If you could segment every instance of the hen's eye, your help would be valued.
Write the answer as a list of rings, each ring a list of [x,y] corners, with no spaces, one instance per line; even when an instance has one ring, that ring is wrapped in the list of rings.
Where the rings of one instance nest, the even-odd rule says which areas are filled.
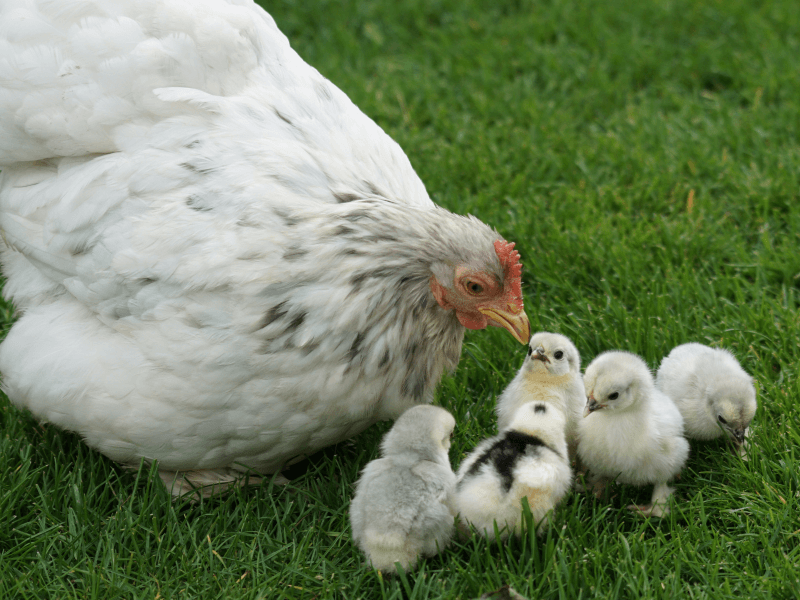
[[[727,424],[727,422],[722,416],[718,416],[718,419],[721,424]]]
[[[617,392],[611,393],[608,397],[609,400],[614,400],[618,398],[619,397],[619,393]]]
[[[562,351],[558,351],[554,353],[554,355],[555,359],[559,360],[563,358],[563,353]]]
[[[478,283],[472,281],[466,280],[465,286],[468,291],[473,294],[479,294],[483,292],[483,287]]]
[[[527,356],[528,354],[528,356],[532,355],[533,349],[530,345],[528,348]]]

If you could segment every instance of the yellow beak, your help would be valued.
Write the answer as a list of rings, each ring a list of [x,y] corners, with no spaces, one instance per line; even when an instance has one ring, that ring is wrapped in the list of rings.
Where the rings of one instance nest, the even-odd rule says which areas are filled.
[[[527,344],[530,338],[530,325],[527,316],[523,310],[514,305],[508,304],[508,310],[501,310],[494,307],[478,308],[479,311],[490,319],[494,325],[503,327],[508,330],[515,339],[523,344]]]

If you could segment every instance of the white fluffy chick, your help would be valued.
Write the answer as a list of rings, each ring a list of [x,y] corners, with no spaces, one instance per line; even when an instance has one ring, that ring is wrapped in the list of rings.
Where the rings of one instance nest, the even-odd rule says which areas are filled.
[[[395,572],[396,561],[405,569],[413,568],[420,556],[433,556],[448,544],[454,531],[454,515],[451,508],[455,479],[448,457],[451,436],[455,423],[453,416],[442,408],[426,405],[418,405],[404,412],[384,438],[381,445],[382,458],[371,461],[365,468],[359,481],[350,508],[350,517],[354,541],[365,554],[373,567],[386,572]]]
[[[756,394],[752,379],[742,368],[732,353],[723,349],[716,349],[697,343],[688,343],[676,347],[663,359],[656,378],[656,386],[673,400],[683,416],[685,434],[689,439],[707,440],[726,435],[734,442],[742,456],[745,451],[745,439],[757,407]]]
[[[578,456],[591,473],[590,480],[598,492],[608,480],[639,486],[654,484],[651,504],[643,507],[633,505],[627,507],[658,518],[669,513],[668,500],[673,491],[666,483],[679,474],[688,457],[689,445],[683,435],[683,418],[671,398],[656,389],[650,370],[640,357],[624,351],[610,351],[601,354],[590,363],[585,372],[584,381],[588,399],[579,428]]]
[[[498,429],[502,431],[508,428],[516,411],[522,405],[533,401],[548,402],[560,410],[566,415],[566,436],[570,458],[574,456],[577,444],[577,429],[586,400],[583,380],[580,371],[580,354],[569,338],[560,334],[547,332],[538,332],[530,338],[528,353],[518,373],[501,395],[497,401]]]
[[[498,435],[481,442],[460,466],[457,476],[455,507],[460,517],[489,539],[495,538],[495,522],[502,540],[512,533],[519,534],[522,514],[522,498],[526,497],[535,523],[539,523],[538,532],[547,524],[548,516],[570,488],[572,475],[567,454],[564,413],[552,404],[544,402],[531,402],[519,407],[507,428]]]

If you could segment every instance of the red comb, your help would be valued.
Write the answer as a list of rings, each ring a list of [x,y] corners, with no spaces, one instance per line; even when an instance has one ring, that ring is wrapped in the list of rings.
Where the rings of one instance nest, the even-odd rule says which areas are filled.
[[[519,252],[514,249],[515,243],[510,243],[503,240],[496,240],[494,243],[495,250],[505,275],[505,282],[513,297],[517,300],[520,307],[522,307],[521,279],[522,265]]]

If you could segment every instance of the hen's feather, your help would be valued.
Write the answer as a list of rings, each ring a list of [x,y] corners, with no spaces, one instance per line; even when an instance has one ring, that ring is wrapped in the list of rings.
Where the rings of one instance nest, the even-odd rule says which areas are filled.
[[[134,170],[151,187],[183,188],[204,173],[175,167],[185,162],[201,171],[212,166],[247,187],[252,176],[266,187],[261,192],[290,194],[333,202],[349,194],[380,194],[421,208],[433,206],[403,151],[338,89],[296,55],[270,16],[249,0],[138,1],[62,0],[56,1],[8,0],[0,15],[0,166],[21,162],[122,152],[135,154],[139,168]],[[231,151],[229,163],[250,159],[238,174],[228,172],[219,161]],[[159,170],[161,160],[178,152],[188,160],[171,160]],[[268,157],[262,152],[265,139],[274,148]],[[214,140],[213,149],[200,150],[208,139]]]

